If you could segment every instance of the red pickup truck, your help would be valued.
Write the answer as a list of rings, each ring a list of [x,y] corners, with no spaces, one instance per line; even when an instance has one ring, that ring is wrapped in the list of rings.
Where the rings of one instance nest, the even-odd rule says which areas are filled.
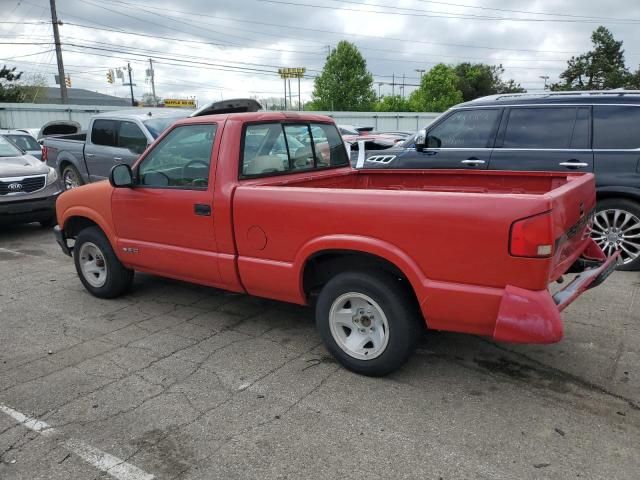
[[[564,333],[559,312],[586,289],[600,283],[614,269],[615,257],[607,259],[588,235],[595,202],[593,175],[552,172],[353,170],[337,128],[329,117],[306,114],[258,112],[206,116],[178,121],[150,146],[132,168],[123,164],[113,168],[109,180],[62,193],[57,202],[57,240],[66,254],[73,255],[77,272],[86,289],[96,297],[111,298],[128,291],[135,270],[229,290],[315,307],[317,327],[328,349],[349,369],[366,375],[382,375],[397,369],[410,356],[426,323],[427,328],[490,336],[501,341],[543,343],[558,342]],[[561,291],[552,296],[547,287],[570,270],[579,274]]]

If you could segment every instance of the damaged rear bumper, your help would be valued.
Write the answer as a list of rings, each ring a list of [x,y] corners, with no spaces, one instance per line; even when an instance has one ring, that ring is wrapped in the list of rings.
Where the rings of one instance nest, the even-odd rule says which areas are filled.
[[[586,269],[579,274],[561,290],[553,295],[547,290],[533,291],[510,286],[506,287],[501,301],[493,335],[496,340],[513,343],[554,343],[560,341],[563,336],[563,325],[560,313],[563,310],[585,291],[601,284],[616,268],[618,262],[619,252],[612,256],[597,262],[592,260],[584,263]]]

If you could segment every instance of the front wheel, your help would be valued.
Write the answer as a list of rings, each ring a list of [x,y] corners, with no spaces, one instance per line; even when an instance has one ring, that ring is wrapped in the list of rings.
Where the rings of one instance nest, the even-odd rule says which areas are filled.
[[[316,325],[327,348],[344,367],[357,373],[370,376],[381,376],[392,372],[401,367],[415,350],[422,328],[415,301],[407,292],[399,280],[390,275],[373,272],[346,272],[337,275],[326,284],[320,293],[316,306]]]
[[[108,240],[102,231],[96,227],[90,227],[81,231],[75,241],[73,252],[75,266],[79,277],[85,288],[93,295],[100,298],[114,298],[123,294],[128,290],[133,280],[134,272],[126,268],[116,256]]]
[[[619,250],[622,263],[617,270],[635,271],[640,269],[640,204],[628,199],[611,198],[603,200],[597,204],[592,233],[592,237],[608,257]]]

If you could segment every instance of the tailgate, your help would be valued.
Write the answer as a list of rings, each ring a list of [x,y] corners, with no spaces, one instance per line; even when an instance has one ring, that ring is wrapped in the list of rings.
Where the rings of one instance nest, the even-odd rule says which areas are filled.
[[[592,174],[567,175],[567,182],[560,187],[551,191],[547,195],[551,201],[551,206],[555,243],[550,275],[550,281],[554,281],[566,272],[581,255],[589,244],[591,226],[596,203],[595,190],[595,178]]]

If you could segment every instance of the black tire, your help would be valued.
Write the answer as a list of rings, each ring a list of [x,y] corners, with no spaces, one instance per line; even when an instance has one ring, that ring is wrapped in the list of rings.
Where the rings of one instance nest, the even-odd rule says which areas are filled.
[[[598,202],[596,208],[596,220],[599,219],[598,214],[603,215],[606,210],[619,210],[633,215],[631,222],[638,222],[638,228],[634,228],[632,233],[627,234],[640,234],[640,204],[632,200],[621,198],[608,198]],[[618,266],[616,270],[627,271],[636,271],[640,270],[640,256],[623,264]],[[599,235],[600,229],[597,223],[594,226],[593,237],[603,247],[602,240],[598,241],[598,237],[603,238]],[[625,244],[629,251],[635,253],[640,253],[640,249],[636,250],[630,244]],[[627,252],[623,252],[623,258],[629,259]],[[640,245],[640,238],[632,240]],[[604,224],[603,220],[600,220],[600,225]],[[624,228],[628,228],[630,224],[626,224]],[[610,217],[610,221],[614,220]]]
[[[62,170],[61,175],[64,189],[69,190],[85,184],[78,170],[71,164],[67,164]],[[74,184],[70,181],[73,177],[78,181]]]
[[[48,219],[39,221],[39,224],[44,228],[50,228],[56,225],[57,224],[57,220],[55,216],[53,216],[49,218]]]
[[[419,310],[414,299],[406,290],[399,280],[390,275],[377,272],[364,272],[352,271],[338,274],[325,285],[319,294],[316,305],[316,326],[328,350],[344,367],[354,372],[369,376],[383,376],[396,370],[404,364],[415,350],[424,326]],[[384,349],[375,358],[363,359],[356,358],[348,353],[340,346],[331,330],[330,314],[333,304],[346,294],[351,292],[367,296],[380,307],[388,323],[388,340]],[[346,333],[348,329],[337,326]]]
[[[106,299],[118,297],[126,292],[131,286],[135,271],[125,268],[116,256],[108,240],[102,231],[97,227],[88,227],[80,232],[76,239],[73,251],[74,263],[79,277],[82,283],[89,293],[97,297]],[[87,245],[87,250],[97,247],[96,261],[101,261],[106,271],[106,279],[104,279],[103,284],[97,285],[95,278],[92,286],[92,281],[86,277],[81,266],[81,258],[84,254],[83,245]]]

